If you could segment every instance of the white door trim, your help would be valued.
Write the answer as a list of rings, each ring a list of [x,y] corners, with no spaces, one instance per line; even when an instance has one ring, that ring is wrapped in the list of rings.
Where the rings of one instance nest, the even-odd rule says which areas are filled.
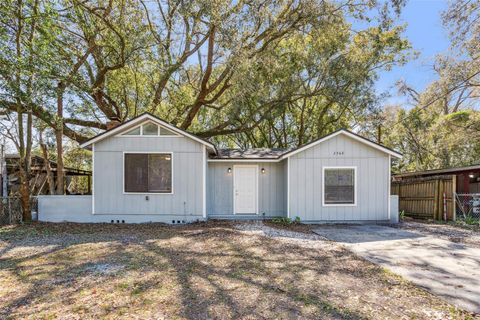
[[[249,168],[254,167],[256,172],[255,176],[256,176],[255,182],[256,184],[256,201],[255,206],[256,206],[255,210],[255,214],[258,215],[259,201],[259,166],[257,165],[233,165],[233,184],[232,188],[233,204],[233,215],[236,215],[236,206],[235,185],[235,169],[241,167],[245,167]]]

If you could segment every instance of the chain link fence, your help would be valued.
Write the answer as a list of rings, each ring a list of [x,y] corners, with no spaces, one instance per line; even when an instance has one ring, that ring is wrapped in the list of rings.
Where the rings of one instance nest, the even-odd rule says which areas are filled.
[[[21,199],[18,197],[0,197],[0,225],[17,224],[22,222],[22,214],[23,212],[21,203]],[[38,202],[36,197],[31,197],[31,205],[32,217],[34,217],[38,211]]]
[[[471,194],[455,194],[456,202],[456,213],[457,219],[466,220],[464,221],[471,220],[469,221],[475,220],[480,221],[480,193],[475,193]]]

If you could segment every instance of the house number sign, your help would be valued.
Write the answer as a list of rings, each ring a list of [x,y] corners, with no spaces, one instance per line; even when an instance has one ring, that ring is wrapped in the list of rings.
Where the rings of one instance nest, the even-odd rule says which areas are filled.
[[[333,155],[337,156],[341,156],[345,154],[344,153],[343,151],[335,151],[334,150]]]

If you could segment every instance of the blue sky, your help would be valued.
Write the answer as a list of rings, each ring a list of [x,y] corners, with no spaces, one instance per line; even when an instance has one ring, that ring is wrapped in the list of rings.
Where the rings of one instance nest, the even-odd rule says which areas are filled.
[[[404,35],[411,43],[413,47],[419,54],[418,58],[401,67],[396,67],[389,71],[381,74],[376,86],[378,92],[387,92],[392,96],[383,102],[384,105],[398,103],[405,104],[406,99],[398,95],[395,86],[395,82],[400,79],[404,79],[410,85],[417,90],[423,90],[435,77],[432,68],[433,61],[436,54],[447,52],[449,45],[448,33],[443,27],[441,21],[441,13],[447,6],[447,2],[440,0],[409,0],[403,10],[399,22],[400,24],[407,23],[407,28]]]

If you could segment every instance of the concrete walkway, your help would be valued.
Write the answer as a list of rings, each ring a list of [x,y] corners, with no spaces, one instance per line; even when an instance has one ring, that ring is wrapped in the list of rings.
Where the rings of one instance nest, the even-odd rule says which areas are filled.
[[[360,256],[372,262],[385,267],[433,293],[462,308],[473,312],[480,313],[480,249],[422,234],[384,226],[370,225],[338,226],[326,226],[318,227],[314,232],[331,240],[341,243]]]

